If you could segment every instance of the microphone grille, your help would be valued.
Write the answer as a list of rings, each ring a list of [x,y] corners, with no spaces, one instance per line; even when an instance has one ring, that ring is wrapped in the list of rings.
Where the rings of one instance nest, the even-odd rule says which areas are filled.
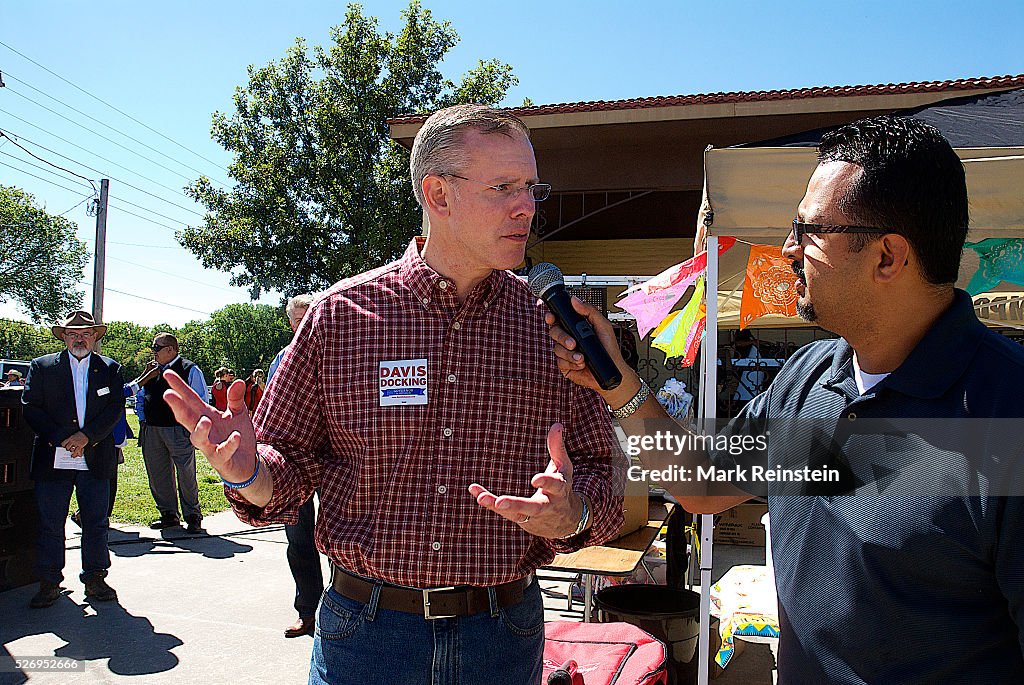
[[[564,281],[563,274],[557,266],[551,263],[545,262],[541,262],[532,267],[528,275],[528,280],[531,290],[536,297],[540,298],[547,289],[554,285],[564,285]]]

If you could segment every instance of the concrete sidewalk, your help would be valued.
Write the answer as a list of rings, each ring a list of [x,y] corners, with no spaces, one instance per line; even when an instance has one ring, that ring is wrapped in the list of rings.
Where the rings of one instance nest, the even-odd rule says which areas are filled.
[[[49,609],[29,609],[29,600],[37,589],[36,584],[0,593],[0,685],[28,683],[63,685],[102,683],[199,683],[206,685],[235,683],[306,684],[312,637],[285,639],[282,631],[297,617],[292,606],[294,586],[285,557],[286,542],[283,527],[250,528],[227,511],[203,519],[209,536],[189,536],[181,527],[162,531],[118,524],[110,533],[112,564],[108,581],[118,592],[118,602],[87,603],[78,576],[80,569],[80,529],[68,522],[64,595]],[[567,610],[568,582],[544,581],[546,620],[583,620],[580,602]],[[772,683],[770,652],[766,659],[740,659],[716,683]],[[40,672],[14,668],[14,659],[55,657],[67,657],[83,662],[84,672]]]

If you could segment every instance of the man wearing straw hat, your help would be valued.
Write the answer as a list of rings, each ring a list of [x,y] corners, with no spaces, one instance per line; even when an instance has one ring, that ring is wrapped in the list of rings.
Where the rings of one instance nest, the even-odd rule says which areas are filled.
[[[30,600],[33,609],[51,606],[60,595],[65,557],[65,526],[72,490],[76,491],[81,514],[82,536],[82,575],[87,600],[114,601],[117,593],[104,581],[110,561],[107,539],[109,483],[117,468],[117,458],[112,431],[124,413],[123,379],[120,366],[116,361],[93,352],[95,345],[105,334],[107,327],[96,322],[89,312],[79,310],[70,313],[63,325],[51,327],[52,334],[66,344],[68,350],[32,360],[23,396],[25,419],[36,433],[31,470],[39,516],[36,569],[40,579],[39,592]]]
[[[7,371],[7,382],[1,387],[8,387],[15,388],[25,386],[21,372],[15,369],[11,369]]]

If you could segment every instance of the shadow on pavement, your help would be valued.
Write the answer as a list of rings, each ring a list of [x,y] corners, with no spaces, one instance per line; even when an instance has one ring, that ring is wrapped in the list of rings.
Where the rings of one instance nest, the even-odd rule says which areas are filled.
[[[153,625],[147,618],[130,614],[116,602],[103,603],[77,604],[65,594],[51,608],[19,611],[17,621],[0,621],[0,683],[13,685],[25,682],[29,678],[26,674],[11,668],[14,663],[11,654],[2,646],[26,637],[51,633],[67,644],[53,651],[51,655],[83,661],[109,659],[107,667],[111,673],[129,676],[159,673],[175,668],[179,663],[178,659],[170,650],[183,644],[175,635],[155,632]],[[14,592],[18,597],[24,596],[25,592]],[[90,606],[95,613],[86,610]]]
[[[226,537],[202,534],[190,534],[179,528],[166,529],[160,532],[158,536],[145,536],[136,531],[121,531],[111,527],[108,538],[109,550],[118,557],[137,557],[149,554],[174,554],[183,552],[201,554],[207,558],[218,559],[226,559],[252,551],[251,545],[237,543]]]

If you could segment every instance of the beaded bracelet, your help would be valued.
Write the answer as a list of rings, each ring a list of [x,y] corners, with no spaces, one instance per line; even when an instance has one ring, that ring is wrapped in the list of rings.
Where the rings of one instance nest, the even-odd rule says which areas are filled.
[[[260,459],[258,453],[257,455],[255,469],[251,477],[245,481],[237,483],[221,479],[224,486],[230,489],[241,489],[250,486],[256,479],[259,473],[260,467]]]

